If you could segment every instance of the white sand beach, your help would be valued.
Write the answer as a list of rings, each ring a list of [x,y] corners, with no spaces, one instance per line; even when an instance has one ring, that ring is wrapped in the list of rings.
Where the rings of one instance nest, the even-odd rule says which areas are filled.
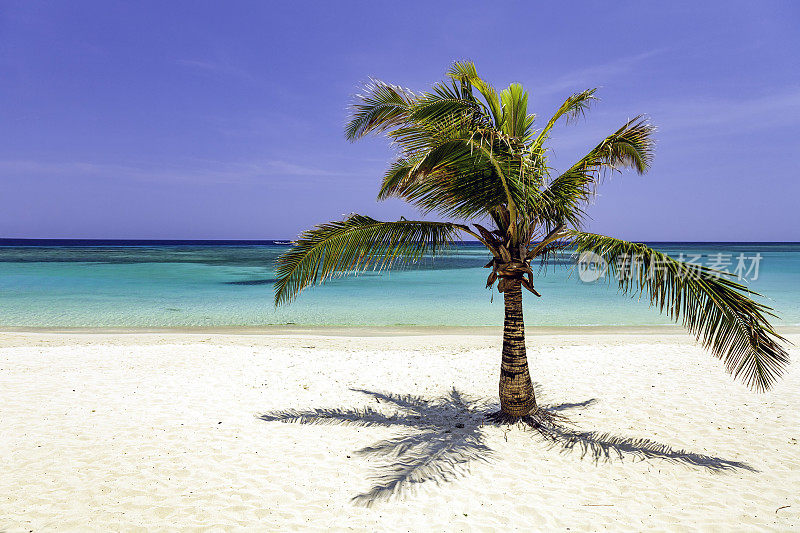
[[[486,531],[514,529],[553,531],[641,530],[782,531],[800,528],[800,368],[795,362],[773,390],[761,395],[730,379],[721,365],[684,334],[528,334],[529,355],[540,401],[573,421],[555,441],[548,441],[532,430],[483,424],[483,414],[496,406],[500,331],[487,335],[232,335],[196,333],[111,334],[3,333],[0,339],[0,531],[79,531],[227,530]],[[351,424],[280,423],[305,412],[302,422],[345,421]]]

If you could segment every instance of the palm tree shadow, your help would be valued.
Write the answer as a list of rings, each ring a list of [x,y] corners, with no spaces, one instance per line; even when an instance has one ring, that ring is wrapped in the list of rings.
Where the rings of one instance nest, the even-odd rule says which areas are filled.
[[[386,409],[379,410],[372,407],[272,411],[258,416],[261,421],[308,424],[341,424],[365,427],[380,426],[402,429],[403,433],[399,436],[379,441],[353,453],[381,461],[370,489],[353,497],[353,503],[369,506],[378,501],[401,496],[425,481],[446,482],[467,473],[469,464],[474,461],[489,461],[494,451],[485,443],[484,426],[490,424],[490,414],[498,409],[492,403],[469,398],[454,388],[441,398],[427,399],[417,396],[352,389],[370,396]],[[543,438],[550,448],[559,448],[562,453],[579,452],[581,458],[605,462],[630,456],[641,459],[658,459],[717,472],[732,470],[756,471],[746,463],[675,449],[665,444],[642,438],[635,439],[592,431],[577,431],[560,412],[572,409],[582,409],[590,406],[597,400],[592,399],[582,402],[540,406],[540,415],[535,422],[518,424]]]

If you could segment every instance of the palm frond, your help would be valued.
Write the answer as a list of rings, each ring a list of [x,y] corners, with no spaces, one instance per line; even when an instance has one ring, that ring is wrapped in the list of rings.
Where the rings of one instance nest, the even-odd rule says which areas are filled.
[[[631,168],[642,174],[648,170],[653,158],[654,141],[652,136],[655,129],[643,115],[630,120],[614,133],[605,139],[568,170],[553,180],[537,200],[536,205],[532,206],[536,217],[554,226],[564,222],[575,227],[580,226],[585,215],[583,208],[596,191],[596,187],[605,172]]]
[[[466,218],[485,216],[487,212],[498,205],[507,204],[509,208],[526,203],[526,195],[538,181],[533,173],[522,175],[523,162],[508,150],[515,140],[492,129],[475,128],[475,124],[452,116],[450,121],[441,120],[435,124],[418,122],[392,131],[390,135],[403,151],[384,177],[378,199],[384,199],[391,196],[398,197],[415,204],[425,212],[434,211],[442,215]]]
[[[596,99],[595,94],[597,88],[594,88],[570,95],[551,118],[533,142],[531,146],[532,150],[540,148],[544,142],[549,136],[550,132],[555,125],[561,118],[565,118],[567,122],[583,117],[590,106]]]
[[[415,96],[410,90],[383,82],[379,80],[371,80],[361,94],[357,94],[351,107],[351,117],[345,128],[345,137],[352,141],[371,133],[379,133],[401,125],[408,119],[409,107]]]
[[[487,127],[491,125],[490,117],[484,115],[483,106],[472,96],[469,85],[459,87],[453,79],[452,84],[438,83],[433,86],[433,91],[421,95],[414,102],[411,110],[410,117],[415,123],[429,124],[443,121],[447,123],[451,122],[455,119]]]
[[[305,232],[293,243],[291,248],[278,258],[276,271],[278,279],[275,285],[275,305],[291,302],[302,290],[310,285],[350,273],[357,273],[371,267],[377,270],[417,262],[426,254],[437,254],[454,241],[461,227],[454,223],[399,220],[394,222],[382,222],[366,216],[354,214],[344,220],[326,223]]]
[[[492,86],[481,78],[478,74],[474,63],[467,61],[458,61],[453,64],[448,72],[448,76],[463,83],[466,83],[478,90],[478,91],[484,99],[487,107],[493,118],[495,128],[500,129],[505,119],[503,107],[497,92]]]
[[[500,95],[505,117],[502,127],[502,131],[508,135],[516,138],[525,139],[530,135],[530,131],[534,120],[534,116],[527,113],[528,105],[528,93],[523,89],[522,85],[514,83],[510,85],[507,89],[503,90]]]
[[[759,295],[731,279],[729,274],[698,265],[684,263],[639,243],[634,243],[590,233],[571,232],[578,253],[593,252],[607,261],[609,273],[616,275],[622,293],[644,294],[663,313],[676,322],[682,323],[706,348],[723,361],[728,371],[749,386],[759,391],[768,390],[783,372],[789,361],[788,354],[782,345],[786,340],[775,332],[766,317],[776,317],[770,307],[755,301],[750,297]]]
[[[404,186],[407,186],[409,180],[413,179],[413,172],[419,163],[419,159],[415,160],[403,157],[398,157],[390,166],[384,175],[378,195],[378,200],[384,200],[393,196],[399,196]]]

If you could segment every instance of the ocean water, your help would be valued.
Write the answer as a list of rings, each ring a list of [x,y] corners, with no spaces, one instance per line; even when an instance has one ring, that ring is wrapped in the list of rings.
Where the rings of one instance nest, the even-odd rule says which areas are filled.
[[[503,324],[502,295],[484,288],[488,270],[483,268],[490,256],[481,246],[467,243],[454,248],[447,256],[424,260],[416,269],[359,275],[333,280],[322,286],[308,289],[293,304],[276,309],[273,305],[274,260],[287,247],[270,243],[102,242],[24,242],[0,240],[0,328],[112,328],[253,327],[273,325],[332,326],[486,326]],[[541,299],[525,292],[525,317],[527,326],[651,326],[671,323],[645,302],[618,294],[613,284],[603,281],[584,283],[574,270],[574,260],[567,256],[534,280]],[[671,255],[719,266],[734,273],[741,255],[745,270],[757,264],[758,272],[741,270],[749,287],[765,295],[763,300],[780,315],[777,326],[800,326],[800,244],[728,243],[653,243],[655,247]]]

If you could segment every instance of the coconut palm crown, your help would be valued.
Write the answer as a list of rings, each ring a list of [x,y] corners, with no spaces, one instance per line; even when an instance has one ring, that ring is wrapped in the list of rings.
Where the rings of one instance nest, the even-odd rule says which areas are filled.
[[[647,246],[582,231],[587,206],[600,180],[609,172],[631,169],[645,174],[653,159],[654,129],[643,115],[629,120],[563,173],[557,174],[548,165],[547,142],[556,123],[582,117],[595,98],[595,88],[571,95],[540,129],[534,129],[534,115],[528,113],[528,93],[516,82],[499,92],[479,76],[472,62],[455,62],[448,73],[448,80],[421,94],[374,79],[354,100],[345,136],[353,141],[369,134],[385,134],[399,150],[397,158],[384,175],[377,198],[402,198],[425,212],[455,220],[451,222],[406,220],[382,221],[356,214],[306,230],[278,260],[275,305],[289,303],[306,287],[340,275],[413,264],[426,255],[437,255],[465,234],[483,244],[491,254],[487,287],[495,286],[504,296],[505,314],[500,382],[500,420],[516,420],[536,414],[537,407],[526,355],[522,306],[522,287],[538,297],[530,262],[536,259],[546,265],[555,252],[568,246],[578,253],[592,252],[604,260],[623,293],[645,295],[657,309],[688,329],[700,342],[724,363],[728,371],[756,390],[767,390],[781,374],[789,359],[781,338],[769,324],[770,308],[751,299],[755,294],[723,272],[679,261]]]

